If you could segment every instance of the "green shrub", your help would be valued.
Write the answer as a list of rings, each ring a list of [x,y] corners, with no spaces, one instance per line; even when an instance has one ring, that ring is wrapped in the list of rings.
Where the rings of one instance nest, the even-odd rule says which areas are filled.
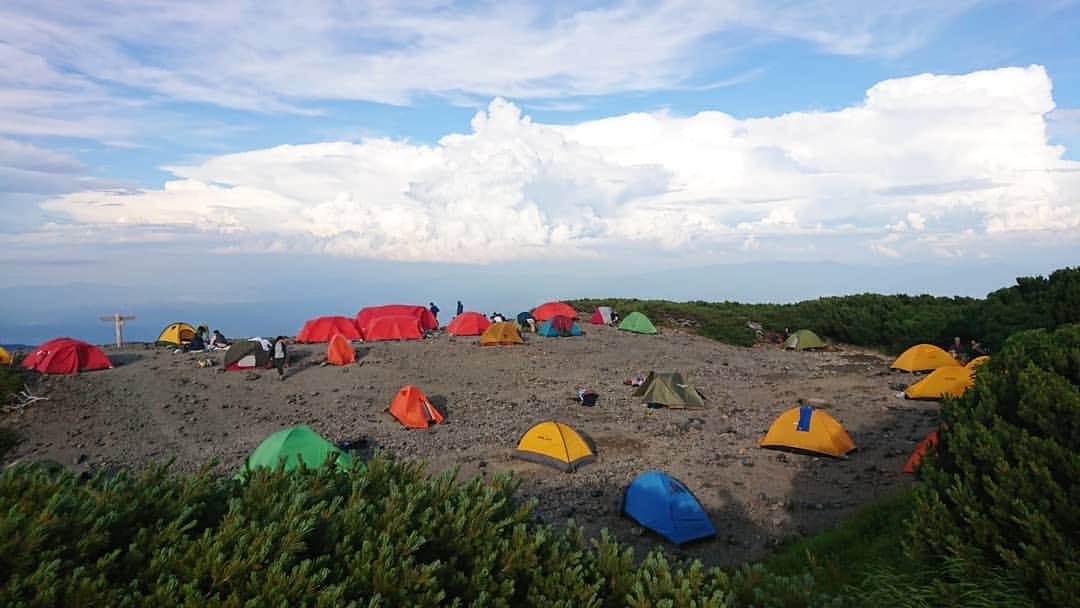
[[[20,465],[0,477],[0,606],[161,606],[165,605],[428,606],[455,604],[506,606],[756,606],[795,607],[823,605],[809,576],[775,577],[759,566],[742,568],[730,574],[697,563],[671,564],[657,551],[640,560],[606,534],[589,542],[575,526],[555,528],[530,524],[532,504],[518,505],[511,499],[517,483],[507,476],[459,482],[450,474],[427,477],[419,464],[394,462],[377,456],[362,470],[337,471],[332,467],[288,473],[260,470],[245,483],[210,473],[209,467],[194,475],[176,475],[159,466],[137,473],[100,474],[85,483],[66,471]]]
[[[983,300],[955,297],[864,294],[823,298],[790,304],[747,304],[732,302],[690,302],[680,303],[657,300],[613,299],[589,299],[570,302],[579,309],[592,310],[595,306],[610,305],[624,315],[635,310],[645,313],[656,324],[663,326],[686,326],[703,336],[735,345],[748,346],[754,343],[755,335],[745,324],[753,320],[776,332],[806,328],[838,342],[880,349],[895,354],[916,343],[948,344],[955,335],[967,340],[974,338],[995,351],[1011,333],[1025,329],[1052,328],[1062,324],[1080,322],[1080,267],[1057,270],[1048,277],[1020,277],[1016,285],[992,292]]]
[[[1080,595],[1080,324],[1055,329],[1026,331],[1012,336],[998,354],[978,370],[976,385],[960,399],[947,401],[942,409],[943,422],[949,427],[940,434],[939,453],[920,470],[927,485],[918,491],[912,529],[914,548],[918,556],[959,560],[973,570],[1002,567],[1021,579],[1044,605],[1072,606]]]

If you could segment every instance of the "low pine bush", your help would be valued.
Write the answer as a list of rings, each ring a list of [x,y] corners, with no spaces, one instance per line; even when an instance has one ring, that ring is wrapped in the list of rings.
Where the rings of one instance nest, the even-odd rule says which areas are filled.
[[[959,399],[945,402],[941,415],[948,429],[941,432],[937,458],[930,458],[920,471],[926,485],[917,492],[912,531],[915,554],[932,559],[960,561],[974,574],[991,567],[1006,570],[1021,580],[1041,605],[1072,606],[1080,595],[1080,323],[1049,330],[1032,330],[1013,335],[990,361],[978,369],[976,386]]]

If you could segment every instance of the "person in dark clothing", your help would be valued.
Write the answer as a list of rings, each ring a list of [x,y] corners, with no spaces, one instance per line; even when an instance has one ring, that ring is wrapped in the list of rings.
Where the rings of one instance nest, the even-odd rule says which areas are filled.
[[[464,312],[463,303],[459,300],[457,301],[456,314],[459,316]]]
[[[438,314],[440,310],[435,304],[434,302],[429,302],[429,309],[432,314],[435,318],[436,322],[438,321]]]
[[[218,329],[213,330],[209,345],[212,347],[219,348],[228,347],[229,343],[223,334]]]
[[[197,352],[205,350],[206,346],[201,333],[195,333],[191,339],[184,348],[184,352]]]
[[[272,357],[273,365],[276,369],[280,380],[284,380],[285,372],[284,370],[288,363],[288,351],[285,337],[279,335],[275,340],[272,349]]]

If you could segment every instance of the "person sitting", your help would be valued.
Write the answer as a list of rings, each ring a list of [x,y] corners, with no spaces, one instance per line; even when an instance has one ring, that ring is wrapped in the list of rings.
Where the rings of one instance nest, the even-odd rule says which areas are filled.
[[[203,339],[202,334],[197,332],[193,336],[189,342],[183,348],[184,352],[200,352],[206,350],[206,345]]]
[[[227,348],[230,344],[220,330],[214,329],[209,342],[209,346],[214,349],[223,348]]]
[[[953,338],[954,340],[948,351],[959,361],[965,364],[968,359],[966,350],[959,336]]]
[[[494,312],[491,316],[492,323],[504,322],[506,319],[502,314],[498,312]]]

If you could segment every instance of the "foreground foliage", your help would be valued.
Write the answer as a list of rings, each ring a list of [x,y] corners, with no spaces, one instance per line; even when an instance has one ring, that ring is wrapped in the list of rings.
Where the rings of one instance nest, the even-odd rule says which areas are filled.
[[[80,481],[68,473],[22,465],[4,473],[0,481],[0,602],[4,606],[161,606],[165,605],[430,606],[453,604],[520,606],[733,606],[741,596],[759,607],[823,605],[814,595],[812,580],[771,576],[759,567],[745,567],[731,574],[695,563],[673,566],[657,551],[637,563],[631,550],[606,537],[587,543],[576,528],[557,529],[529,524],[532,505],[516,505],[511,498],[516,483],[508,477],[459,483],[450,475],[427,477],[418,464],[396,463],[377,456],[364,470],[336,471],[332,468],[292,473],[259,471],[245,484],[204,471],[194,475],[176,475],[161,467]]]
[[[805,328],[836,341],[898,353],[915,343],[949,344],[955,335],[967,340],[974,338],[996,351],[1012,333],[1025,329],[1052,328],[1063,324],[1080,322],[1080,267],[1057,270],[1048,277],[1023,277],[1017,279],[1017,285],[992,292],[984,299],[869,294],[822,298],[790,304],[746,304],[734,302],[694,302],[678,303],[659,300],[605,299],[579,300],[572,303],[579,309],[588,310],[600,305],[610,305],[623,314],[636,310],[645,313],[654,323],[670,326],[687,321],[700,335],[737,345],[749,346],[755,342],[755,333],[746,326],[748,321],[755,321],[776,332]]]
[[[915,550],[921,556],[960,560],[974,572],[990,567],[1004,567],[1021,579],[1044,605],[1073,606],[1080,595],[1080,323],[1052,330],[1036,330],[1015,334],[992,360],[978,370],[975,388],[942,406],[942,419],[949,428],[940,433],[939,455],[921,469],[927,486],[919,490],[912,528]]]

